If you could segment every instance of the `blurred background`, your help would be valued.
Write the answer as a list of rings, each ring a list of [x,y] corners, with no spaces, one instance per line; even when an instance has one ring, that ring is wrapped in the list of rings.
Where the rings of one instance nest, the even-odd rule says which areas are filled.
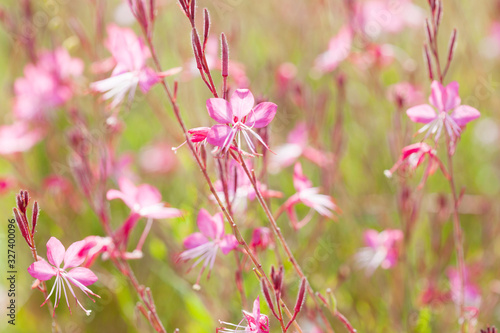
[[[302,121],[309,132],[308,146],[333,154],[335,162],[321,167],[301,156],[304,173],[327,194],[331,194],[342,211],[336,222],[315,214],[310,224],[295,232],[284,215],[277,221],[315,289],[323,293],[329,287],[335,292],[338,307],[360,332],[448,332],[457,330],[457,310],[449,295],[450,285],[446,270],[456,266],[451,218],[451,201],[448,183],[439,171],[429,178],[421,197],[421,208],[410,238],[406,233],[398,265],[388,270],[379,268],[370,276],[356,264],[355,255],[363,245],[364,230],[406,229],[399,204],[406,193],[412,196],[423,174],[423,169],[388,179],[383,174],[398,160],[401,147],[395,139],[399,125],[406,130],[401,140],[409,144],[418,127],[404,118],[409,103],[398,107],[391,95],[392,85],[409,81],[421,94],[416,104],[425,103],[431,89],[423,54],[424,18],[430,16],[427,1],[413,1],[422,11],[412,15],[423,20],[394,31],[384,29],[392,17],[383,17],[365,29],[366,37],[353,39],[350,56],[329,73],[314,69],[317,57],[328,49],[328,43],[351,18],[348,1],[326,0],[253,2],[244,0],[199,0],[198,20],[201,31],[201,8],[210,10],[215,50],[213,56],[220,57],[217,40],[223,31],[228,38],[231,60],[244,67],[248,86],[257,98],[278,104],[278,114],[270,127],[269,142],[272,149],[286,143],[288,133]],[[53,235],[67,245],[91,235],[104,235],[98,220],[75,183],[69,164],[68,134],[74,126],[67,115],[70,109],[77,109],[96,136],[105,135],[107,116],[97,95],[90,93],[89,83],[107,76],[92,71],[92,64],[111,56],[102,43],[106,36],[105,26],[112,23],[133,28],[139,36],[142,32],[123,1],[31,0],[32,22],[25,22],[22,1],[2,0],[0,14],[4,25],[0,32],[0,125],[11,123],[15,80],[23,75],[23,67],[30,62],[24,39],[35,38],[38,49],[53,49],[60,45],[85,62],[84,74],[77,82],[75,98],[52,114],[50,134],[27,152],[0,157],[0,244],[6,253],[7,225],[19,189],[27,189],[42,208],[36,235],[39,254],[46,257],[45,243]],[[130,262],[140,282],[151,287],[161,317],[169,333],[178,327],[181,332],[214,332],[219,320],[238,323],[261,291],[250,265],[242,274],[247,301],[242,302],[235,284],[235,256],[219,254],[211,279],[202,278],[200,291],[192,290],[200,268],[187,273],[190,263],[175,263],[185,237],[197,230],[195,221],[199,209],[204,208],[213,214],[218,211],[189,150],[185,146],[175,154],[170,150],[185,141],[159,84],[147,94],[138,91],[132,103],[124,103],[119,113],[121,135],[115,153],[136,183],[149,183],[159,188],[165,201],[184,212],[183,218],[156,221],[144,247],[144,259]],[[499,1],[446,1],[439,38],[441,57],[445,62],[451,29],[458,28],[458,41],[446,82],[459,81],[462,103],[476,107],[482,116],[467,126],[457,147],[454,163],[457,188],[466,190],[460,208],[466,258],[471,280],[481,290],[477,330],[489,324],[500,324],[500,241],[499,207],[500,173],[499,146],[500,36],[494,24],[500,21]],[[193,61],[189,23],[175,1],[158,0],[154,40],[163,69],[184,66],[179,79],[178,101],[188,128],[213,125],[204,103],[211,95],[192,68]],[[64,332],[147,332],[153,330],[136,309],[137,296],[110,261],[98,260],[92,268],[100,280],[90,288],[102,297],[95,304],[86,299],[84,305],[93,311],[89,317],[76,309],[71,316],[62,304],[57,313]],[[15,328],[8,326],[4,315],[0,323],[0,332],[47,332],[51,323],[40,292],[30,290],[33,279],[25,269],[33,262],[29,250],[18,231],[16,247],[17,283],[17,317]],[[269,200],[274,212],[293,193],[293,164],[268,177],[269,188],[283,193],[283,198]],[[249,201],[246,210],[234,214],[248,242],[254,228],[268,223],[257,201]],[[289,263],[285,263],[285,298],[292,307],[299,282]],[[114,228],[125,220],[130,210],[119,200],[108,202]],[[273,248],[258,254],[267,272],[277,263]],[[316,319],[304,311],[297,319],[306,332],[311,332]],[[6,279],[0,282],[0,308],[6,309]],[[89,157],[98,152],[99,146],[89,142]],[[330,318],[337,332],[346,331],[336,319]],[[220,71],[214,70],[215,86],[220,87]],[[217,177],[213,160],[209,158],[212,179]],[[306,216],[308,207],[297,207],[298,216]],[[261,300],[261,312],[271,315],[266,303]],[[272,333],[280,331],[277,322],[271,318]],[[54,176],[65,181],[63,185],[50,183]],[[0,256],[0,267],[7,267],[5,254]],[[140,237],[140,229],[133,233],[132,245]],[[262,170],[262,159],[255,159],[256,170]],[[117,188],[116,181],[110,180],[107,188]],[[233,88],[241,83],[232,81]]]

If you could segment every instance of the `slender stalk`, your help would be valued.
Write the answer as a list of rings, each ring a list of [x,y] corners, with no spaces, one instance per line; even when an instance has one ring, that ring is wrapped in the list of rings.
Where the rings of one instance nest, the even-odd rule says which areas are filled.
[[[172,94],[170,89],[165,80],[161,80],[161,84],[168,98],[173,110],[174,115],[184,134],[186,142],[194,157],[213,196],[222,212],[231,226],[232,230],[240,245],[242,245],[246,253],[251,260],[260,276],[264,277],[266,282],[271,289],[273,285],[264,271],[261,264],[258,259],[251,250],[249,245],[244,239],[232,216],[228,211],[219,196],[209,176],[206,168],[189,137],[187,130],[181,115],[180,110],[177,104],[176,97]],[[162,68],[158,59],[155,47],[150,36],[148,37],[145,33],[148,46],[151,52],[153,60],[158,71],[161,72]],[[292,316],[291,312],[286,308],[284,309],[290,319]],[[298,324],[294,322],[295,328],[302,332]]]

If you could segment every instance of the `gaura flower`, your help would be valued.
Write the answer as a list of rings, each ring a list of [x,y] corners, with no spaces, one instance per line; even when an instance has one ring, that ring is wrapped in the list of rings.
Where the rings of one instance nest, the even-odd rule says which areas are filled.
[[[403,167],[407,168],[411,171],[413,171],[428,158],[428,164],[424,172],[424,174],[419,186],[422,187],[429,175],[432,175],[440,167],[445,177],[448,177],[448,173],[437,156],[437,151],[427,144],[422,142],[407,146],[403,148],[399,159],[390,170],[385,170],[384,173],[386,177],[391,178],[394,172],[398,169]]]
[[[251,244],[250,242],[250,247],[255,250],[259,249],[264,250],[265,250],[270,246],[274,243],[273,242],[272,233],[270,229],[266,227],[258,227],[253,230]]]
[[[226,255],[237,247],[239,243],[234,235],[225,235],[224,228],[223,213],[218,213],[212,216],[205,209],[201,209],[197,218],[197,224],[200,231],[192,234],[184,240],[184,247],[188,249],[180,254],[179,260],[186,261],[193,259],[198,258],[196,262],[191,266],[190,270],[202,262],[203,262],[195,287],[199,288],[199,280],[203,272],[208,265],[209,270],[208,277],[210,277],[210,273],[213,268],[218,250],[221,249],[222,253]]]
[[[119,190],[112,189],[107,192],[107,200],[120,199],[131,209],[131,214],[122,226],[117,235],[117,241],[126,242],[131,231],[136,225],[138,220],[142,217],[153,219],[166,219],[180,217],[183,213],[179,210],[174,208],[166,207],[164,202],[162,202],[161,194],[158,189],[148,184],[143,184],[136,186],[126,178],[121,178],[119,181]]]
[[[468,122],[472,121],[480,116],[480,112],[476,109],[470,106],[465,105],[461,105],[461,100],[458,94],[459,86],[457,82],[452,82],[444,87],[437,81],[433,81],[431,85],[431,94],[429,100],[432,105],[424,104],[412,107],[406,111],[409,118],[414,122],[427,124],[418,131],[419,134],[427,131],[425,138],[432,134],[435,135],[435,141],[437,142],[444,127],[451,141],[454,142],[460,137],[462,130]]]
[[[464,278],[465,281],[464,286],[464,307],[472,307],[478,309],[481,304],[481,290],[476,284],[472,282],[471,275],[471,270],[465,267]],[[450,283],[451,295],[453,302],[458,306],[460,303],[461,282],[460,275],[458,270],[450,267],[447,271],[448,278]]]
[[[146,60],[151,57],[149,50],[142,40],[130,28],[121,28],[115,25],[110,25],[107,30],[108,32],[108,38],[105,42],[106,46],[111,53],[116,65],[112,73],[110,78],[95,82],[90,85],[92,90],[104,93],[103,99],[113,99],[109,108],[115,108],[125,97],[127,93],[130,102],[133,98],[138,85],[143,93],[147,93],[153,85],[160,82],[162,78],[178,73],[181,68],[174,68],[164,72],[157,73],[151,68],[146,66]]]
[[[254,107],[255,100],[253,94],[247,89],[237,89],[233,93],[229,102],[221,98],[211,98],[207,100],[206,104],[209,115],[220,124],[213,126],[208,134],[207,139],[208,143],[222,148],[223,153],[227,152],[234,140],[236,139],[238,149],[241,150],[241,136],[243,136],[252,154],[257,154],[255,146],[249,134],[253,135],[265,148],[270,149],[264,141],[253,129],[267,126],[273,119],[277,110],[277,105],[270,102],[263,102]]]
[[[403,234],[401,230],[391,229],[387,229],[379,233],[375,230],[366,230],[364,234],[364,239],[366,247],[360,249],[356,256],[357,264],[366,269],[367,275],[371,275],[379,265],[384,269],[388,269],[394,266],[397,262],[399,255],[399,250],[398,248],[403,238]]]
[[[254,301],[252,314],[248,312],[243,310],[244,318],[239,324],[233,324],[221,321],[221,323],[227,326],[231,326],[233,328],[221,328],[217,329],[217,333],[228,333],[245,332],[268,333],[270,332],[269,319],[266,315],[260,313],[260,305],[259,297]],[[243,327],[242,323],[246,320],[248,325],[244,326]]]
[[[276,150],[276,155],[271,155],[270,158],[269,165],[270,171],[274,173],[277,172],[281,169],[291,165],[301,156],[303,156],[314,163],[321,167],[325,167],[330,161],[330,156],[323,152],[308,145],[308,133],[306,125],[304,122],[299,122],[289,134],[287,138],[287,143],[278,147]]]
[[[332,197],[323,194],[319,194],[320,189],[316,187],[312,187],[312,183],[303,173],[301,165],[298,161],[295,165],[293,179],[294,186],[297,192],[285,202],[284,207],[295,230],[300,229],[308,223],[312,217],[313,210],[317,212],[321,215],[332,219],[336,218],[332,213],[340,210],[335,203]],[[311,208],[310,213],[300,221],[297,221],[297,217],[295,211],[295,205],[299,204],[300,202]]]
[[[46,281],[55,276],[56,278],[53,286],[42,306],[46,303],[55,291],[55,298],[54,311],[59,304],[60,299],[63,292],[65,296],[68,307],[71,310],[67,293],[66,286],[75,299],[77,304],[85,311],[88,316],[92,310],[86,310],[75,295],[72,285],[78,287],[86,295],[95,302],[90,295],[101,298],[86,287],[98,281],[97,277],[89,268],[79,267],[85,260],[86,256],[85,245],[85,241],[79,241],[74,243],[66,250],[60,241],[56,237],[51,237],[47,243],[47,256],[49,263],[42,259],[32,264],[28,269],[29,274],[36,279]],[[64,266],[60,266],[64,260]]]
[[[43,138],[43,130],[39,128],[30,129],[30,126],[24,122],[16,122],[15,124],[0,126],[0,155],[7,155],[26,151],[30,149]]]
[[[84,66],[83,62],[79,59],[71,57],[65,48],[59,48],[53,51],[46,51],[42,52],[36,64],[29,64],[24,67],[24,77],[16,79],[14,86],[15,97],[14,104],[14,115],[18,120],[27,121],[42,120],[46,119],[50,111],[51,111],[67,102],[74,95],[73,79],[81,76]]]
[[[340,63],[346,59],[349,55],[351,51],[353,37],[353,33],[351,28],[347,26],[343,26],[340,30],[337,35],[330,39],[328,46],[328,50],[318,56],[315,61],[314,68],[317,72],[324,73],[330,72],[336,69]]]

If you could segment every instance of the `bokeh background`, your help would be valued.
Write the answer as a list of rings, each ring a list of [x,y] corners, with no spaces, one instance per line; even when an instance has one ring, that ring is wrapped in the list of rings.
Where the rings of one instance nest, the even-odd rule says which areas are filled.
[[[397,181],[385,178],[383,171],[393,165],[398,156],[391,150],[389,136],[394,127],[396,107],[388,97],[388,87],[402,81],[414,82],[427,97],[431,90],[421,47],[425,39],[423,24],[396,33],[377,36],[376,43],[393,45],[402,56],[385,66],[360,67],[346,60],[334,73],[319,75],[312,71],[315,58],[326,49],[329,41],[347,21],[344,1],[324,0],[258,2],[245,0],[199,0],[197,6],[209,8],[212,21],[211,35],[215,37],[225,31],[229,42],[231,59],[244,65],[253,93],[278,104],[278,113],[270,129],[270,144],[275,147],[285,142],[288,133],[299,121],[306,121],[313,130],[310,145],[327,151],[332,148],[332,133],[339,108],[339,96],[335,81],[340,73],[345,77],[346,100],[343,106],[343,139],[339,168],[327,189],[343,211],[336,222],[315,215],[312,222],[298,232],[292,230],[284,216],[277,221],[316,290],[334,289],[340,309],[360,332],[448,332],[456,330],[456,307],[451,301],[423,304],[422,296],[431,278],[443,292],[450,290],[446,270],[456,265],[454,251],[448,251],[453,241],[451,217],[441,215],[440,201],[450,205],[448,184],[439,172],[428,180],[417,224],[409,244],[405,245],[404,258],[391,270],[378,269],[369,277],[355,263],[354,256],[363,244],[363,232],[367,229],[402,228],[397,208]],[[154,173],[147,169],[149,148],[162,144],[166,154],[184,141],[161,88],[158,84],[146,95],[138,92],[133,102],[122,107],[123,130],[117,154],[130,154],[131,168],[139,182],[153,184],[160,189],[164,200],[185,213],[182,218],[155,222],[144,248],[144,259],[130,262],[140,281],[152,289],[160,315],[169,332],[178,327],[183,332],[214,332],[219,320],[237,323],[241,317],[242,303],[234,282],[234,257],[219,255],[211,279],[202,279],[200,292],[192,289],[198,270],[186,273],[189,264],[175,263],[184,238],[197,230],[195,221],[198,210],[203,207],[214,213],[218,210],[209,199],[209,192],[187,148],[168,156],[166,170]],[[447,81],[459,81],[462,103],[476,107],[483,114],[465,130],[455,156],[456,183],[467,190],[460,208],[465,240],[466,263],[475,269],[473,279],[483,293],[477,328],[500,323],[500,246],[499,201],[500,179],[499,140],[500,42],[491,31],[492,23],[500,19],[500,4],[496,1],[446,1],[439,42],[444,59],[452,27],[459,28],[458,43]],[[27,153],[0,158],[0,178],[17,179],[12,187],[0,192],[0,242],[1,246],[0,267],[6,267],[7,220],[11,217],[17,190],[27,187],[42,209],[36,236],[39,253],[45,257],[45,243],[52,236],[58,237],[66,246],[89,235],[103,235],[99,221],[75,186],[68,164],[71,148],[65,143],[71,125],[67,118],[68,107],[79,108],[98,135],[107,115],[97,112],[98,98],[88,92],[88,84],[97,79],[90,69],[92,62],[110,56],[97,32],[100,12],[104,22],[130,26],[139,34],[140,30],[121,1],[32,1],[36,19],[34,33],[41,48],[50,49],[62,45],[85,62],[85,76],[79,83],[79,93],[69,105],[56,111],[53,121],[57,129]],[[90,317],[75,309],[72,316],[62,304],[58,310],[59,320],[65,332],[147,332],[152,330],[136,309],[137,296],[111,263],[98,260],[93,269],[100,279],[92,288],[102,298],[93,304],[85,299],[85,304],[94,311]],[[159,1],[154,40],[163,68],[182,66],[192,59],[189,24],[175,1]],[[32,263],[29,250],[17,232],[17,318],[15,328],[7,327],[5,315],[0,322],[0,332],[46,332],[51,325],[47,310],[40,307],[43,295],[30,289],[32,279],[25,269]],[[0,124],[12,122],[13,84],[29,61],[18,37],[0,29]],[[181,73],[178,99],[188,128],[212,125],[204,105],[210,93],[199,78],[183,79]],[[295,83],[300,86],[305,101],[303,108],[293,102],[299,92],[293,89],[281,94],[275,77],[280,65],[289,62],[296,67]],[[269,187],[284,193],[284,198],[270,200],[274,211],[294,192],[292,181],[293,166],[269,177]],[[236,217],[248,241],[254,227],[266,225],[265,215],[256,202],[250,202],[247,211]],[[316,186],[323,186],[331,177],[329,168],[323,169],[303,159],[303,168]],[[72,183],[70,194],[47,190],[43,180],[55,174],[65,177]],[[244,287],[249,301],[260,293],[260,285],[249,268],[244,274]],[[129,211],[122,202],[114,201],[109,203],[113,226],[121,225]],[[289,264],[285,264],[288,301],[292,305],[299,282]],[[3,0],[0,8],[20,21],[22,16],[19,1]],[[274,253],[270,250],[259,255],[267,271],[276,264]],[[77,28],[84,32],[96,54],[87,53],[76,33]],[[0,278],[0,307],[5,310],[6,290],[5,278]],[[407,180],[414,189],[422,175],[422,169]],[[415,1],[424,11],[428,15],[427,1]],[[310,318],[299,316],[299,322],[307,328]],[[341,324],[332,318],[336,331],[343,332]],[[412,134],[418,128],[406,121]],[[261,301],[262,311],[269,314],[267,306]],[[218,85],[220,80],[219,72],[213,71]],[[300,208],[299,215],[307,214],[307,208]],[[272,320],[273,332],[279,326]],[[136,231],[132,244],[141,234]],[[355,42],[352,50],[361,49]],[[111,180],[108,188],[116,188]]]

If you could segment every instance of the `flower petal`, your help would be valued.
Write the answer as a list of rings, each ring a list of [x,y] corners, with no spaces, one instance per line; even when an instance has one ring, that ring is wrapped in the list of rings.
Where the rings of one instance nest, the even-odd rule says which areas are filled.
[[[227,136],[232,135],[233,131],[232,130],[229,126],[220,124],[221,125],[214,125],[210,130],[207,136],[207,142],[213,145],[221,147],[225,146],[232,144],[232,139]]]
[[[240,120],[244,117],[249,114],[253,107],[255,102],[253,94],[247,89],[238,89],[234,91],[231,97],[231,104],[233,115]]]
[[[223,237],[222,241],[220,243],[220,247],[223,254],[226,255],[231,251],[237,248],[239,244],[235,236],[231,234]]]
[[[434,80],[431,84],[431,95],[429,98],[429,102],[440,111],[444,111],[444,101],[446,93],[446,91],[445,90],[440,82]]]
[[[422,104],[411,108],[406,111],[406,112],[408,116],[413,122],[422,123],[428,123],[435,119],[437,116],[436,112],[431,106],[426,104]]]
[[[158,205],[149,206],[145,208],[140,210],[140,213],[142,216],[154,219],[166,219],[178,217],[182,216],[182,212],[179,210],[174,208],[166,207],[162,204],[156,204]]]
[[[65,255],[65,248],[61,242],[56,238],[52,236],[46,244],[47,248],[47,257],[49,262],[53,265],[57,267],[60,267]]]
[[[451,119],[452,117],[459,126],[464,126],[469,122],[479,117],[480,117],[480,112],[476,109],[470,106],[465,105],[461,105],[455,109],[451,115]]]
[[[137,191],[135,197],[135,202],[139,204],[142,207],[146,207],[148,206],[157,204],[161,202],[161,194],[157,188],[148,184],[143,184],[137,187]]]
[[[67,275],[69,277],[76,280],[85,286],[91,285],[91,284],[95,283],[98,279],[97,277],[90,269],[82,267],[77,267],[68,272]]]
[[[302,168],[300,162],[297,162],[294,167],[293,182],[295,188],[297,192],[299,192],[312,187],[312,183],[303,173]]]
[[[45,281],[50,279],[57,274],[57,269],[45,261],[44,260],[40,260],[28,266],[28,272],[33,278],[38,279],[42,281]]]
[[[185,248],[190,249],[195,248],[199,246],[208,242],[208,240],[202,233],[198,232],[190,235],[186,238],[185,237],[184,244],[183,242]]]
[[[208,211],[202,208],[199,212],[197,219],[197,224],[199,229],[203,235],[212,239],[216,239],[218,234],[218,231],[217,226],[214,220]]]
[[[64,256],[64,264],[63,269],[71,268],[74,267],[78,266],[82,264],[86,258],[86,256],[84,252],[82,256],[82,251],[84,247],[88,243],[84,240],[80,241],[78,241],[70,245],[67,250]]]
[[[207,100],[206,105],[209,114],[213,119],[219,123],[224,124],[229,123],[233,123],[233,112],[230,103],[225,100],[221,98],[211,98]]]
[[[459,86],[458,82],[454,81],[447,85],[445,89],[446,91],[446,98],[447,99],[443,100],[444,106],[444,111],[448,111],[453,109],[459,106],[461,102],[458,91],[459,91]]]
[[[261,128],[266,126],[272,121],[275,116],[277,109],[277,105],[273,103],[269,102],[262,102],[257,105],[250,113],[245,123],[248,126],[257,128]]]

